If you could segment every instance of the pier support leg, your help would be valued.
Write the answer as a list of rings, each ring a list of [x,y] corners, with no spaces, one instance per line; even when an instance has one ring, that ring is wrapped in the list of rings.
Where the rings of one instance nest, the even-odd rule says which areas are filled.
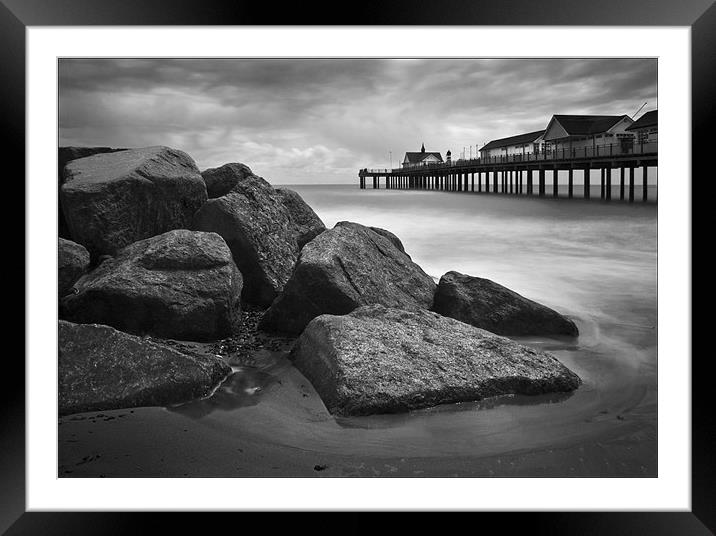
[[[645,165],[643,166],[642,167],[642,201],[645,202],[648,200],[648,191],[647,170],[647,166]]]
[[[524,194],[523,193],[523,173],[521,169],[519,172],[518,170],[518,183],[519,185],[518,190],[520,195]]]
[[[606,169],[606,200],[609,201],[611,200],[612,192],[612,170],[611,166]]]
[[[498,173],[497,171],[493,171],[493,193],[498,193]]]
[[[553,197],[558,197],[558,170],[554,168],[553,173]]]
[[[478,193],[481,193],[482,189],[482,185],[481,178],[482,174],[481,172],[477,172],[477,177]]]
[[[591,195],[590,189],[591,187],[591,177],[590,172],[591,172],[590,168],[585,168],[584,171],[584,198],[586,199],[590,199]]]
[[[539,193],[538,193],[541,198],[545,195],[545,170],[540,168],[539,173],[539,183],[538,187]]]
[[[629,171],[629,202],[633,204],[634,198],[634,182],[635,168],[630,166]]]
[[[620,169],[620,200],[624,201],[625,195],[625,168],[622,166]]]
[[[533,169],[532,171],[531,169],[527,171],[527,194],[528,196],[533,194]]]
[[[573,198],[573,170],[571,167],[568,171],[568,198]]]
[[[606,196],[605,187],[605,182],[606,168],[602,167],[601,169],[600,167],[600,199],[604,200]]]

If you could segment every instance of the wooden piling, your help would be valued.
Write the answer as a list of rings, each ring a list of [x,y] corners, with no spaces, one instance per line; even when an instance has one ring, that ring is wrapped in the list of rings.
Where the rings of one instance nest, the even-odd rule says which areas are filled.
[[[573,198],[573,169],[570,167],[568,171],[568,198]]]
[[[625,195],[625,167],[622,165],[620,169],[620,200],[624,201]]]
[[[647,166],[643,164],[642,169],[642,201],[645,202],[648,200],[648,189],[647,170]]]
[[[588,167],[584,169],[584,194],[583,194],[585,199],[590,199],[591,195],[590,186],[591,188],[591,184],[590,167],[589,169]]]
[[[533,170],[529,168],[528,172],[527,183],[527,194],[529,195],[533,195]]]
[[[600,171],[600,199],[604,200],[606,196],[605,187],[605,168],[601,166]]]
[[[634,181],[635,169],[632,165],[629,168],[629,202],[633,204],[634,198]]]
[[[556,168],[552,170],[553,172],[553,197],[558,197],[558,171]]]
[[[611,165],[607,167],[606,172],[606,200],[610,202],[612,195],[612,170]]]

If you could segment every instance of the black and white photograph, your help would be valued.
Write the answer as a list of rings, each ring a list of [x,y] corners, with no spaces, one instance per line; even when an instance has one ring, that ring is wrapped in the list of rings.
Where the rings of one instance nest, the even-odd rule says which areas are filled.
[[[58,57],[57,242],[58,246],[57,477],[74,478],[314,477],[319,478],[659,478],[657,350],[658,62],[656,57],[450,57],[438,58]]]

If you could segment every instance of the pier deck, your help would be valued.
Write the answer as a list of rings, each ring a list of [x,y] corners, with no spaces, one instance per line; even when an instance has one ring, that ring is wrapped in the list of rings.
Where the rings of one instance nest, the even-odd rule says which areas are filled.
[[[372,179],[373,189],[378,189],[382,178],[386,189],[412,189],[446,191],[537,195],[543,197],[547,195],[547,173],[551,172],[551,196],[558,197],[558,171],[568,171],[568,198],[574,197],[574,171],[582,172],[585,198],[590,198],[591,170],[600,170],[601,199],[610,200],[612,195],[613,170],[619,170],[619,199],[633,202],[635,198],[635,170],[641,167],[642,179],[642,201],[648,200],[647,171],[649,167],[658,167],[658,149],[657,142],[625,146],[618,144],[572,149],[563,149],[541,154],[530,153],[471,159],[444,163],[392,169],[361,169],[358,173],[360,188],[366,189],[368,179]]]

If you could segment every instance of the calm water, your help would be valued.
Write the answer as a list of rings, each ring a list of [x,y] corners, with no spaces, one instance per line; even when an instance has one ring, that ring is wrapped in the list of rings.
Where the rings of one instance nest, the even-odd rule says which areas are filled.
[[[585,381],[573,395],[508,397],[474,403],[446,405],[405,414],[335,419],[328,414],[308,382],[281,356],[264,353],[253,372],[239,370],[223,390],[246,393],[244,402],[223,404],[219,399],[198,402],[176,410],[214,430],[309,451],[370,456],[492,456],[523,449],[550,448],[577,442],[599,445],[611,438],[628,437],[656,457],[656,254],[657,208],[655,204],[626,204],[576,200],[530,199],[488,195],[406,191],[360,190],[354,186],[294,186],[330,228],[341,219],[386,228],[398,235],[415,262],[436,279],[449,269],[491,279],[574,318],[581,333],[577,341],[524,337],[520,342],[551,351]],[[601,471],[625,462],[622,453],[601,460]],[[635,465],[644,474],[655,474],[656,466],[641,466],[638,458]]]

